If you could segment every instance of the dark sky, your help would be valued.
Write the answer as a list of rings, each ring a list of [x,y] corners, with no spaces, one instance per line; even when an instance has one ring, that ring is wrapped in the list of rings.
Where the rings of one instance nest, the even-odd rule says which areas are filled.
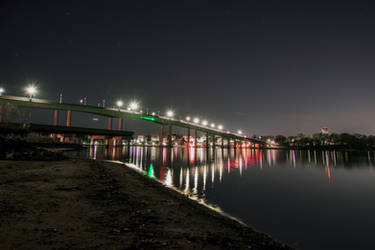
[[[290,134],[319,132],[321,126],[328,126],[332,132],[354,132],[375,134],[374,99],[375,81],[375,10],[370,1],[156,1],[2,1],[0,13],[0,85],[4,87],[9,95],[22,95],[24,86],[31,81],[37,81],[40,98],[56,99],[61,90],[65,101],[77,102],[83,96],[87,96],[89,103],[94,105],[104,98],[112,105],[119,97],[127,103],[131,99],[138,99],[144,109],[164,112],[168,108],[174,109],[177,116],[196,115],[232,129],[241,128],[249,134]]]

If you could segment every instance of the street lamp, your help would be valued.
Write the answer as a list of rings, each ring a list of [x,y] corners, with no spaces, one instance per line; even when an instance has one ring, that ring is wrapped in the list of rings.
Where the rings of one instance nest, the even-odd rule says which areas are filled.
[[[191,119],[190,116],[187,116],[186,119],[188,121],[192,120]]]
[[[174,112],[172,110],[168,110],[167,113],[166,113],[168,117],[172,118],[174,116]]]
[[[119,101],[117,101],[116,105],[118,106],[119,110],[120,110],[123,105],[123,103],[120,99]]]
[[[199,123],[200,119],[198,118],[194,118],[194,123]]]
[[[238,134],[242,134],[242,131],[240,130],[238,130]]]
[[[223,129],[223,126],[222,125],[218,125],[218,129],[221,130]]]
[[[134,111],[138,109],[138,103],[136,102],[131,102],[129,106],[130,110],[133,110]]]
[[[205,126],[207,126],[208,122],[205,120],[201,123]]]
[[[4,89],[0,87],[0,97],[3,93],[4,92],[6,91]]]
[[[30,85],[25,89],[27,93],[29,96],[30,100],[34,97],[37,91],[36,87],[32,85]]]
[[[213,123],[211,123],[211,127],[214,128],[215,128],[215,124]]]

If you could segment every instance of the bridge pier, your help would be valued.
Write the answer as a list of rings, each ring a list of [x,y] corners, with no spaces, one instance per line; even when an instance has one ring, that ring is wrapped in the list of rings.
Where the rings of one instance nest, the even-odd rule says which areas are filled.
[[[114,118],[110,117],[108,119],[108,130],[112,130],[112,119]]]
[[[59,111],[60,110],[54,110],[54,121],[53,125],[56,126],[58,125]],[[56,141],[57,138],[57,134],[55,133],[52,134],[53,141]]]
[[[159,142],[159,146],[163,146],[163,134],[164,126],[165,125],[161,124],[160,129]]]
[[[118,130],[122,131],[120,130],[123,130],[123,118],[119,118],[118,129]]]
[[[194,146],[196,149],[197,145],[197,130],[195,127],[195,131],[194,142]]]
[[[72,112],[71,110],[67,110],[66,126],[69,127],[71,126],[71,120]],[[63,137],[64,142],[69,142],[70,139],[69,136],[65,136],[64,134],[64,139]]]
[[[56,126],[58,125],[59,114],[59,110],[54,110],[54,121],[53,125]]]
[[[71,126],[71,121],[72,111],[71,110],[67,110],[67,113],[66,126],[69,127]]]
[[[169,125],[168,138],[168,147],[172,147],[172,125]]]
[[[190,145],[190,128],[188,128],[187,142],[187,147],[191,146]]]
[[[224,137],[221,137],[221,148],[224,148]]]
[[[231,142],[229,136],[227,139],[227,146],[229,150],[231,146],[230,144]]]
[[[215,149],[216,147],[216,138],[214,134],[212,136],[212,148]]]
[[[207,131],[206,134],[206,148],[209,148],[209,135]]]

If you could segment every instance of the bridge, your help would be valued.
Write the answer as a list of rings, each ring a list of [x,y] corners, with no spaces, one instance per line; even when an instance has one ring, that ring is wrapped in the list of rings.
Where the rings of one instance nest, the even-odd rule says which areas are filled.
[[[7,105],[12,105],[22,107],[53,110],[54,114],[54,126],[58,125],[59,111],[66,111],[66,127],[70,127],[72,119],[72,111],[93,114],[108,117],[108,130],[112,130],[112,126],[113,118],[118,118],[118,130],[123,130],[123,120],[127,118],[135,119],[155,123],[160,125],[160,134],[159,139],[160,145],[163,145],[164,131],[164,127],[168,125],[168,132],[167,136],[168,146],[172,146],[172,127],[174,126],[188,129],[187,130],[187,135],[188,141],[190,141],[192,129],[194,132],[194,145],[197,145],[197,135],[198,131],[205,133],[207,142],[209,141],[210,136],[212,139],[212,146],[215,147],[216,137],[221,137],[221,146],[224,147],[224,140],[227,140],[227,145],[229,146],[233,143],[234,147],[240,146],[241,148],[244,143],[251,146],[263,147],[267,145],[266,142],[239,134],[217,128],[212,128],[206,125],[200,124],[196,122],[192,122],[185,120],[174,119],[173,117],[144,113],[139,111],[120,109],[122,108],[112,108],[100,107],[88,105],[57,102],[41,99],[12,96],[0,96],[0,123],[3,122],[4,107]],[[206,146],[209,147],[208,142]]]

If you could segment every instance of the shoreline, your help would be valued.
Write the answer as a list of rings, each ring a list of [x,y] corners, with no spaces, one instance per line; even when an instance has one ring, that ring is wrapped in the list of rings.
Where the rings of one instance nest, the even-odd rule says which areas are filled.
[[[290,249],[289,247],[274,240],[268,235],[258,232],[201,204],[162,184],[123,164],[101,161],[72,159],[63,161],[45,162],[0,161],[0,240],[1,249],[40,249],[61,248],[128,249],[132,248],[143,249],[169,249],[173,248],[186,249],[200,248],[215,249],[235,248],[270,249]]]

